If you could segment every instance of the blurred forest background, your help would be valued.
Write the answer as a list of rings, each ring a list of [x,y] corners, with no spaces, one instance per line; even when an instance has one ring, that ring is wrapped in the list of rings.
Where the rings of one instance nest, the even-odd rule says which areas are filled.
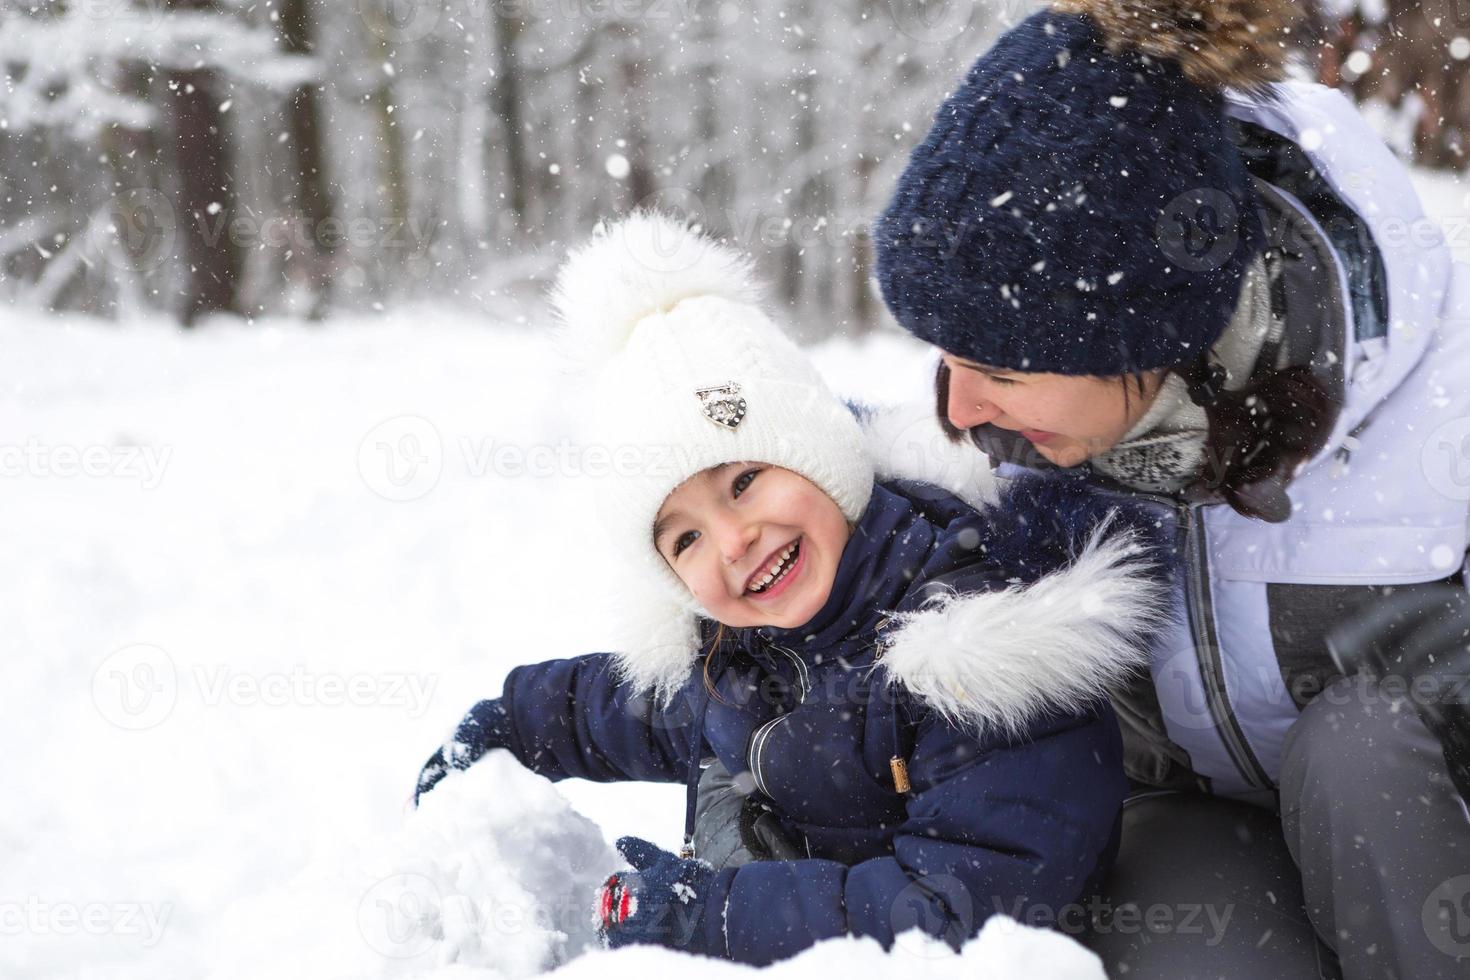
[[[83,312],[118,319],[164,315],[190,327],[213,314],[325,317],[431,295],[504,315],[600,217],[648,204],[684,212],[755,252],[782,299],[798,308],[810,339],[836,332],[859,336],[879,320],[866,229],[947,90],[994,37],[1035,9],[1032,0],[83,0],[0,0],[0,307]],[[1433,168],[1463,169],[1470,122],[1470,0],[1318,0],[1302,38],[1301,69],[1375,106],[1404,156]]]

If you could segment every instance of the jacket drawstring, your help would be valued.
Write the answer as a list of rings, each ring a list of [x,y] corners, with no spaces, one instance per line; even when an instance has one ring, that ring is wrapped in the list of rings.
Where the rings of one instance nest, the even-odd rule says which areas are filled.
[[[890,767],[896,793],[907,794],[912,790],[908,774],[907,763],[902,751],[901,730],[899,716],[898,685],[890,681],[887,689],[893,692],[892,718],[893,754],[890,760]]]
[[[706,714],[710,699],[710,692],[706,686],[700,685],[701,694],[696,714],[694,736],[688,771],[686,777],[686,815],[683,846],[680,851],[680,857],[688,859],[695,856],[693,841],[696,822],[696,812],[701,769],[700,763],[705,741],[704,734]]]

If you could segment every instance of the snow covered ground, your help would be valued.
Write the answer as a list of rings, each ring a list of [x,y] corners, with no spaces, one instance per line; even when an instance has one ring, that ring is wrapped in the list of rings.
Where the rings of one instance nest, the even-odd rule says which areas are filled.
[[[551,784],[498,761],[446,784],[417,815],[405,809],[417,767],[475,699],[495,694],[511,665],[598,649],[606,556],[585,504],[609,465],[572,441],[582,405],[535,328],[498,326],[430,306],[318,327],[296,323],[220,324],[190,335],[162,323],[112,324],[0,312],[0,665],[0,733],[9,801],[0,817],[0,975],[7,978],[422,977],[487,980],[557,969],[562,977],[642,975],[689,966],[661,950],[590,951],[584,900],[615,860],[607,842],[630,832],[676,848],[683,814],[680,790],[671,786]],[[774,972],[960,976],[1099,977],[1098,962],[1067,939],[997,922],[958,959],[916,939],[886,958],[872,942],[829,942]],[[922,400],[930,360],[907,338],[881,334],[860,346],[834,341],[814,353],[837,390],[877,403]],[[1454,177],[1424,176],[1420,187],[1461,258],[1470,259],[1470,192]],[[742,968],[701,960],[699,975],[732,976]]]
[[[222,324],[189,335],[168,326],[0,315],[0,637],[0,729],[10,801],[0,819],[0,977],[449,977],[479,980],[538,972],[571,958],[567,974],[673,969],[660,951],[591,952],[587,919],[592,885],[617,864],[607,841],[632,832],[676,848],[684,810],[673,786],[552,784],[503,764],[447,783],[417,815],[404,807],[419,765],[475,699],[496,694],[510,666],[599,648],[603,542],[584,505],[607,465],[571,442],[581,407],[538,332],[429,308],[312,328],[298,323]],[[879,402],[921,393],[929,361],[908,339],[887,335],[861,348],[836,342],[817,353],[839,388]],[[838,943],[804,966],[898,973],[871,943]],[[1031,945],[994,930],[951,969],[1009,956],[1032,977]],[[1100,976],[1091,957],[1058,936],[1038,937],[1056,975]]]

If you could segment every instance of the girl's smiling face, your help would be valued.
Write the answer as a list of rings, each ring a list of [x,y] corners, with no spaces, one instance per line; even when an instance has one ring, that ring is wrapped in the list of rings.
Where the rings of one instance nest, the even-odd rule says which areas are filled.
[[[811,620],[827,600],[851,529],[836,503],[814,484],[790,470],[764,463],[727,463],[696,474],[670,494],[660,509],[654,529],[654,546],[711,617],[732,628],[767,625],[790,629]]]

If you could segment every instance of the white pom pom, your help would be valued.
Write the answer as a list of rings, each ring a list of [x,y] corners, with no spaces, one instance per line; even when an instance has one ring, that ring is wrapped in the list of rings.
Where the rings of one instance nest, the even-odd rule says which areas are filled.
[[[748,256],[690,228],[682,220],[655,212],[636,212],[615,223],[598,226],[591,241],[573,251],[559,272],[550,298],[561,322],[556,344],[568,358],[585,365],[600,364],[622,350],[643,318],[668,311],[682,300],[702,296],[714,296],[758,306],[764,295]]]

